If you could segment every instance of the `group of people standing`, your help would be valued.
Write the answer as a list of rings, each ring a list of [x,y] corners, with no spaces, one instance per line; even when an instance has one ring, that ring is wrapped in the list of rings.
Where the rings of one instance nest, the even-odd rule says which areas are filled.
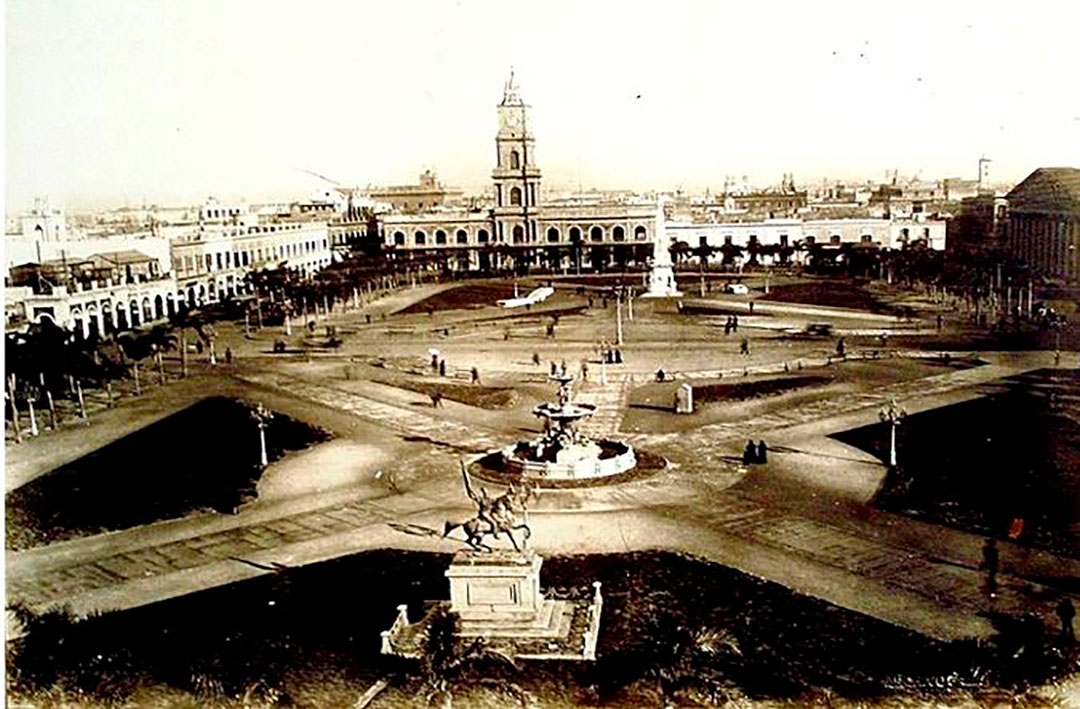
[[[767,444],[762,440],[755,444],[753,440],[748,440],[743,452],[743,463],[747,465],[754,464],[759,464],[766,463],[768,450]]]
[[[730,315],[726,320],[724,328],[724,332],[725,336],[738,331],[738,319],[737,315]]]

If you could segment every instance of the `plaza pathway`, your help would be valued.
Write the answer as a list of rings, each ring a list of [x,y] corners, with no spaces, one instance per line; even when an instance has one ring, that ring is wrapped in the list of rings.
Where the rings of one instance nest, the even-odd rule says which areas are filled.
[[[850,394],[734,424],[717,424],[690,433],[634,436],[636,446],[678,451],[674,465],[650,479],[607,488],[545,492],[530,518],[538,548],[547,554],[662,549],[696,554],[843,606],[942,639],[989,636],[994,631],[988,612],[1032,612],[1053,624],[1053,607],[1080,576],[1080,562],[1002,543],[1002,592],[991,600],[980,590],[984,578],[976,569],[981,541],[978,537],[867,508],[860,503],[881,475],[881,464],[823,435],[874,420],[881,403],[895,396],[911,411],[977,395],[977,386],[1033,368],[1036,357],[993,357],[992,364]],[[8,597],[39,607],[68,603],[77,613],[133,607],[214,586],[365,550],[386,547],[452,552],[463,546],[438,534],[445,519],[462,519],[471,512],[456,480],[458,451],[483,451],[509,440],[506,434],[369,399],[354,393],[277,374],[241,373],[241,381],[355,416],[437,444],[424,460],[433,472],[424,482],[395,495],[343,491],[309,498],[305,504],[253,508],[234,517],[215,515],[173,521],[7,554]],[[776,449],[768,463],[747,474],[734,456],[743,437],[767,435]],[[612,378],[603,393],[627,389],[627,379]]]

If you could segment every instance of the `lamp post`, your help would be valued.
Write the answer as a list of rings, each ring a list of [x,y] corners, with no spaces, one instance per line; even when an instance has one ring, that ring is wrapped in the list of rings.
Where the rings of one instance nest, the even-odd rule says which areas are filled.
[[[880,421],[890,423],[890,449],[889,462],[890,468],[897,468],[897,452],[896,437],[897,429],[901,422],[906,416],[906,411],[898,406],[895,399],[890,399],[888,405],[882,408],[879,413]]]
[[[263,468],[267,467],[268,460],[265,433],[265,429],[273,419],[273,414],[270,410],[266,409],[262,403],[258,403],[250,412],[251,417],[256,423],[259,430],[260,446],[260,463]]]

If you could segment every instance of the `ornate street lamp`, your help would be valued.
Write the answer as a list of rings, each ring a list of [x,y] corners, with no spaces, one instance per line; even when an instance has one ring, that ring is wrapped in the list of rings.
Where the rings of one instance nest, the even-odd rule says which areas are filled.
[[[263,468],[267,467],[268,460],[265,433],[265,429],[274,418],[273,412],[265,408],[261,402],[250,410],[251,418],[255,421],[259,430],[260,444],[260,463]]]
[[[906,416],[906,411],[899,407],[896,402],[895,398],[891,398],[888,405],[882,408],[879,413],[880,421],[890,423],[890,451],[889,462],[890,468],[897,468],[897,449],[896,440],[897,428]]]

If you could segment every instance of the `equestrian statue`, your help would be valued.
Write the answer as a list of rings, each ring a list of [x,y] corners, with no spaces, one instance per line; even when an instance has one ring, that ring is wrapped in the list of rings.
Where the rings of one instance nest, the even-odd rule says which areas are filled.
[[[445,522],[443,537],[447,537],[455,529],[461,526],[466,536],[465,542],[476,551],[494,552],[493,548],[483,541],[488,536],[499,539],[500,534],[505,534],[513,546],[514,550],[520,552],[532,534],[527,522],[527,505],[530,499],[535,497],[535,489],[527,483],[521,487],[511,484],[503,495],[492,499],[484,487],[480,487],[478,493],[472,489],[464,460],[460,461],[463,481],[467,495],[477,505],[477,515],[463,522]],[[513,534],[517,530],[524,530],[520,547]],[[517,521],[519,512],[522,516],[522,522]]]

